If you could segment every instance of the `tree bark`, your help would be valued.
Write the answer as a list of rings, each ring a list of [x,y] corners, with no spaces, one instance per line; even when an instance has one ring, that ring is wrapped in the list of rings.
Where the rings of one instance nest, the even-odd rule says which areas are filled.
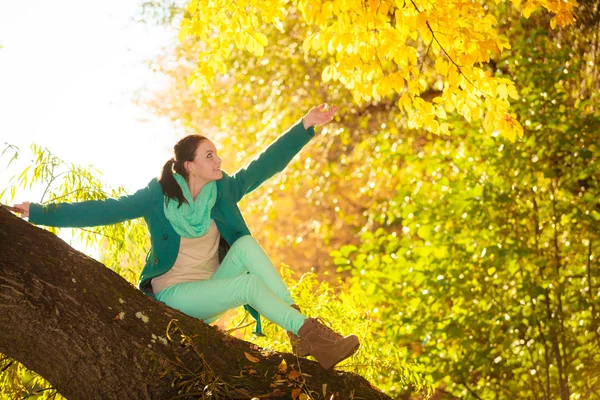
[[[249,343],[224,334],[214,328],[146,296],[110,269],[77,251],[55,236],[16,217],[0,206],[0,352],[17,360],[46,379],[67,399],[135,399],[204,398],[291,398],[299,392],[322,394],[326,384],[326,398],[390,399],[356,374],[323,369],[314,361],[297,358],[291,354],[268,352]],[[282,360],[286,360],[287,368],[284,373],[280,367]],[[259,362],[251,362],[244,353],[257,358]]]

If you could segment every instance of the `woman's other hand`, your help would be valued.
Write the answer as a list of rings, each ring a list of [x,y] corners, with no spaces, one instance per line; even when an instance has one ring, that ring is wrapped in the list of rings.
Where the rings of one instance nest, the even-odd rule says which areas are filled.
[[[24,203],[19,203],[14,205],[12,210],[10,211],[16,211],[14,212],[20,213],[22,218],[25,218],[29,217],[30,206],[30,202],[22,202]]]
[[[338,108],[334,106],[329,106],[325,103],[313,108],[304,116],[303,120],[303,124],[306,129],[316,125],[322,125],[327,123],[331,121],[336,113]]]

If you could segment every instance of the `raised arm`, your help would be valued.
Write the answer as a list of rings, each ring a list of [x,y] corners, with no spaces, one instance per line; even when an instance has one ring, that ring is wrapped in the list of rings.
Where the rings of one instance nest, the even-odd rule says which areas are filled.
[[[245,195],[251,192],[257,188],[264,182],[284,169],[298,152],[307,144],[314,135],[314,126],[325,124],[331,121],[338,108],[332,106],[326,107],[325,103],[320,105],[310,110],[305,116],[289,129],[281,135],[248,164],[236,172],[231,176],[236,193],[235,192],[237,202]]]
[[[59,227],[85,227],[115,224],[123,221],[142,217],[150,203],[150,185],[138,191],[132,195],[123,196],[117,199],[96,200],[73,203],[60,203],[45,205],[34,203],[22,203],[14,206],[22,210],[23,217],[29,216],[29,222],[40,225]]]

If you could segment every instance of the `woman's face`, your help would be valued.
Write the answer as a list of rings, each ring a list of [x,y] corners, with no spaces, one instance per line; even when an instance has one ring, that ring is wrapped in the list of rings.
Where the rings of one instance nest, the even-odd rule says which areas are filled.
[[[185,162],[185,168],[187,169],[189,180],[194,180],[206,183],[217,180],[222,179],[221,163],[221,159],[218,157],[216,148],[210,140],[204,139],[199,144],[196,151],[194,160]]]

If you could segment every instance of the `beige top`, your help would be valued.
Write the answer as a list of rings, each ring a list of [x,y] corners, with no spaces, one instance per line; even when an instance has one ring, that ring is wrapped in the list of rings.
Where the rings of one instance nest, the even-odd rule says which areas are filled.
[[[219,266],[218,254],[218,250],[220,238],[220,234],[214,220],[205,236],[189,239],[181,237],[180,247],[178,255],[172,268],[164,274],[152,279],[151,284],[155,294],[164,289],[179,283],[210,279]]]

